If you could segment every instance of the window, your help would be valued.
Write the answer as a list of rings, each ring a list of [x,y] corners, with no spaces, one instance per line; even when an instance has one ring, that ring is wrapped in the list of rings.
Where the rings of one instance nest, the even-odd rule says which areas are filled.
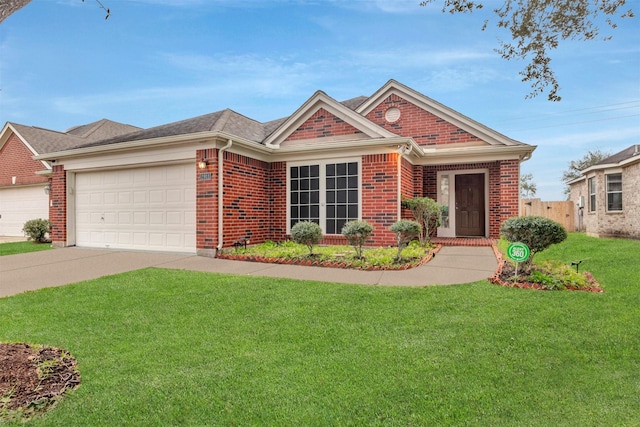
[[[588,183],[589,203],[589,211],[591,212],[595,212],[596,210],[596,184],[595,177],[593,177],[588,179]]]
[[[289,228],[300,221],[312,221],[317,223],[322,227],[325,234],[340,234],[343,226],[347,221],[360,219],[359,162],[355,161],[336,163],[321,163],[313,165],[289,166]]]
[[[450,228],[449,209],[449,175],[440,175],[440,203],[442,207],[442,219],[441,228]]]
[[[607,211],[622,211],[622,176],[620,172],[615,174],[610,174],[606,175],[606,183],[607,205]]]

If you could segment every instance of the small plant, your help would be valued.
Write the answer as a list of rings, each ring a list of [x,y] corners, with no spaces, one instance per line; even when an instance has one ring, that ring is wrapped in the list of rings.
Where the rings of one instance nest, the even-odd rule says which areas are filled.
[[[416,198],[406,199],[403,202],[405,206],[410,209],[416,221],[421,225],[422,229],[419,236],[421,245],[424,247],[430,240],[430,235],[434,230],[442,224],[442,215],[443,207],[434,200],[428,197],[414,197]]]
[[[33,240],[39,243],[46,243],[50,241],[48,235],[51,229],[51,224],[49,220],[40,218],[27,221],[23,227],[23,231],[27,236],[29,240]]]
[[[525,216],[523,217],[514,217],[510,218],[503,223],[500,230],[500,234],[509,242],[521,242],[527,245],[530,250],[530,257],[523,265],[525,272],[530,271],[533,259],[535,254],[543,251],[553,244],[559,243],[563,241],[567,238],[567,232],[559,223],[543,217],[533,216]]]
[[[393,224],[389,229],[396,235],[396,239],[398,247],[398,252],[396,258],[397,262],[402,259],[401,254],[403,248],[407,246],[408,243],[415,239],[419,237],[421,232],[421,228],[420,224],[414,221],[408,220],[399,220]]]
[[[353,246],[356,252],[357,258],[362,258],[362,247],[370,236],[373,230],[373,226],[364,221],[359,221],[350,221],[345,224],[342,229],[342,233],[350,244]]]
[[[321,227],[316,223],[309,221],[302,221],[295,224],[291,229],[291,237],[294,242],[305,245],[309,250],[309,256],[313,255],[313,247],[321,241],[323,235]]]

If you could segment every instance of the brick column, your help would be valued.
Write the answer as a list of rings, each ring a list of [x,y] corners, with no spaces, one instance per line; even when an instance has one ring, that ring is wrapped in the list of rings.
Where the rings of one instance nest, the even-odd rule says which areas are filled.
[[[49,210],[49,219],[51,223],[51,236],[53,247],[62,247],[66,246],[67,232],[67,199],[66,172],[63,165],[55,165],[53,169],[51,180],[51,184]]]

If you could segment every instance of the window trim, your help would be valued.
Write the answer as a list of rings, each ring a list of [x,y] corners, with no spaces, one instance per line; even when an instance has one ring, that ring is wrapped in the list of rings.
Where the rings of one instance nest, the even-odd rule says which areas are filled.
[[[326,234],[326,175],[326,164],[349,163],[357,163],[358,189],[358,220],[362,220],[362,190],[363,186],[362,177],[362,157],[346,157],[344,158],[334,158],[311,160],[288,162],[286,164],[286,234],[290,234],[291,230],[291,167],[319,165],[320,171],[319,177],[320,179],[320,199],[319,203],[320,207],[320,226],[324,234],[331,236],[341,235],[340,233],[332,234]]]
[[[597,206],[597,185],[596,176],[594,175],[587,178],[587,185],[588,201],[589,205],[588,208],[588,212],[596,212]],[[591,183],[593,183],[593,192],[591,192]]]
[[[605,209],[606,207],[606,212],[617,213],[623,212],[623,202],[622,198],[623,190],[622,185],[623,181],[622,172],[620,171],[613,171],[605,174],[605,190],[606,202]],[[609,194],[616,194],[620,193],[620,209],[609,209]],[[620,190],[612,191],[609,190],[609,178],[614,175],[618,175],[620,178],[619,182],[620,184]]]

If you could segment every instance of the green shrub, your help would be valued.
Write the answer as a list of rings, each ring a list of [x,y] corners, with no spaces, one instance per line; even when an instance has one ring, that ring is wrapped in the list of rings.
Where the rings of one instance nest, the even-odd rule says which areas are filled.
[[[410,242],[415,239],[419,237],[421,232],[421,228],[420,224],[414,221],[408,220],[399,220],[393,224],[389,229],[396,235],[396,239],[398,247],[397,260],[399,261],[401,258],[402,249]]]
[[[362,247],[370,236],[373,230],[373,226],[365,221],[353,220],[353,221],[346,222],[341,231],[349,243],[349,244],[353,246],[356,252],[358,258],[362,258]]]
[[[44,243],[49,242],[49,235],[51,228],[51,222],[47,219],[38,218],[38,219],[29,220],[25,224],[22,231],[26,234],[29,240],[33,240],[39,243]]]
[[[567,232],[559,223],[543,217],[535,216],[511,217],[503,223],[500,230],[500,234],[509,242],[521,242],[525,244],[529,247],[531,253],[529,259],[523,264],[527,272],[530,269],[534,255],[546,249],[553,244],[559,243],[563,241],[567,238]]]
[[[414,197],[416,198],[406,199],[403,202],[412,212],[414,219],[421,225],[422,229],[419,236],[421,245],[425,246],[430,239],[430,235],[435,229],[441,225],[442,221],[442,213],[443,207],[434,200],[428,197]]]
[[[320,226],[314,222],[308,221],[302,221],[295,224],[291,229],[291,237],[294,242],[305,245],[309,250],[310,255],[313,255],[313,247],[321,241],[323,234]]]

